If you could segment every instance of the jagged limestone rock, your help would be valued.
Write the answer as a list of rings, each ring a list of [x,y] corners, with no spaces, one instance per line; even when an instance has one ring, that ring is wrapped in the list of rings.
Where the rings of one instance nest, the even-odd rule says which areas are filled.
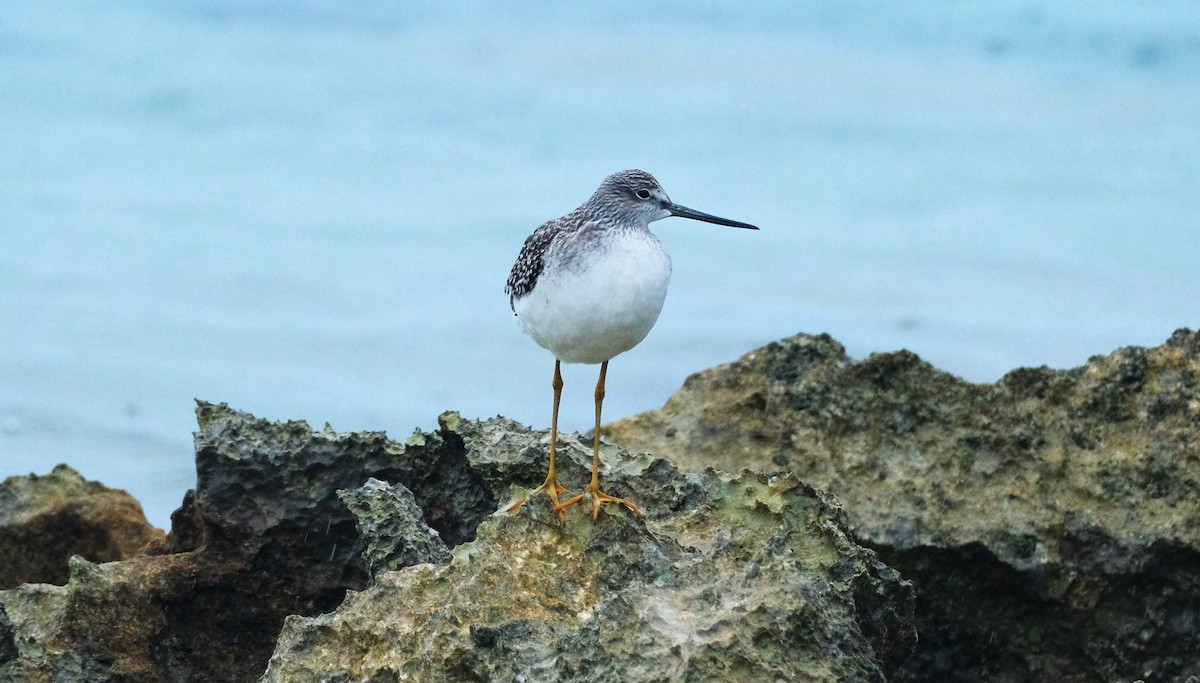
[[[578,507],[565,530],[554,523],[545,498],[534,499],[518,515],[489,516],[517,495],[512,484],[533,485],[544,477],[548,436],[501,418],[480,422],[445,413],[437,430],[397,443],[380,434],[313,431],[305,422],[268,422],[222,405],[199,403],[196,442],[198,484],[174,515],[171,536],[143,556],[99,565],[74,557],[66,585],[27,584],[0,593],[0,681],[246,681],[262,675],[287,615],[315,615],[336,609],[351,588],[359,604],[375,591],[386,592],[400,576],[422,577],[485,567],[541,589],[544,595],[579,584],[562,598],[582,605],[579,588],[595,598],[588,627],[603,635],[616,620],[644,619],[628,580],[638,580],[649,590],[673,590],[677,606],[645,633],[646,641],[665,624],[683,634],[705,623],[703,654],[689,657],[685,666],[700,667],[710,655],[716,666],[810,667],[819,681],[843,674],[851,680],[878,680],[912,649],[912,590],[870,552],[847,541],[836,504],[792,478],[742,477],[738,487],[715,475],[682,475],[666,462],[604,446],[606,487],[645,503],[648,527],[622,516],[605,516],[597,525]],[[498,617],[530,607],[530,595],[484,578],[473,589],[479,607],[493,605],[496,619],[479,621],[466,660],[525,646],[524,626]],[[430,622],[462,606],[461,600],[415,580],[411,599],[388,595],[389,618]],[[587,479],[591,450],[574,435],[561,435],[561,480],[578,489]],[[365,661],[382,662],[377,681],[407,662],[387,639],[348,645]],[[722,643],[725,620],[692,621],[706,602],[719,605],[728,597],[744,642]],[[645,659],[618,642],[592,639],[592,657],[604,656],[610,667]],[[294,649],[278,652],[270,665],[314,671],[315,661]],[[416,567],[379,573],[371,585],[363,550],[381,569],[411,560]],[[447,557],[427,528],[458,549],[459,563],[434,568]],[[530,555],[521,567],[494,544],[502,541],[510,551],[549,553],[543,562]],[[397,520],[406,545],[388,543],[389,524]],[[567,545],[550,547],[546,534],[564,535]],[[319,679],[338,680],[337,661]],[[347,491],[358,520],[337,492]],[[730,518],[746,523],[722,533]],[[511,671],[528,661],[513,655]],[[583,655],[564,650],[564,662]],[[484,536],[471,545],[481,522]],[[393,485],[368,484],[371,477]]]
[[[373,576],[380,572],[428,562],[442,564],[450,562],[450,552],[436,531],[427,525],[411,491],[401,484],[389,484],[370,477],[361,487],[338,491],[339,497],[356,518],[359,534],[366,546],[362,554],[368,571]]]
[[[426,506],[424,519],[446,538],[471,538],[479,520],[496,508],[496,500],[469,469],[461,445],[447,446],[435,437],[428,446],[397,444],[378,432],[339,434],[327,429],[315,433],[305,422],[272,422],[217,404],[198,402],[195,440],[198,483],[174,514],[171,534],[145,557],[97,565],[74,560],[66,586],[28,585],[0,592],[0,607],[8,614],[15,651],[3,658],[5,638],[0,622],[0,681],[236,681],[255,680],[264,670],[285,617],[292,614],[316,614],[335,608],[350,588],[365,588],[369,579],[355,517],[337,495],[338,490],[359,487],[371,477],[404,482]],[[442,497],[447,490],[461,495]]]
[[[1159,348],[1123,348],[1072,370],[1018,369],[992,384],[972,384],[937,370],[909,352],[876,354],[854,363],[830,337],[799,335],[748,353],[741,360],[693,375],[662,409],[620,421],[604,429],[618,442],[670,458],[686,469],[755,467],[764,470],[786,469],[840,497],[855,538],[872,546],[918,588],[918,653],[896,674],[896,680],[1183,680],[1200,673],[1200,360],[1200,333],[1180,329]]]
[[[910,587],[846,536],[836,502],[790,475],[682,475],[661,461],[653,461],[640,502],[658,514],[646,525],[619,510],[605,511],[595,523],[583,509],[573,509],[562,527],[538,499],[516,514],[498,513],[481,524],[476,540],[458,547],[449,566],[422,565],[380,574],[371,589],[353,594],[333,614],[289,618],[264,681],[379,680],[531,681],[724,680],[883,681],[886,667],[904,659],[912,647]]]

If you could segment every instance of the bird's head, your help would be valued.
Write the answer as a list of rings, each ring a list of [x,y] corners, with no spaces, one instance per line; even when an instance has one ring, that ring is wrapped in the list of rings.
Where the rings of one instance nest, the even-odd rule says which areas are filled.
[[[672,215],[716,224],[749,229],[759,229],[752,225],[715,216],[673,203],[659,183],[652,175],[644,171],[634,169],[614,173],[607,177],[589,200],[580,208],[593,217],[625,222],[634,221],[646,224]]]

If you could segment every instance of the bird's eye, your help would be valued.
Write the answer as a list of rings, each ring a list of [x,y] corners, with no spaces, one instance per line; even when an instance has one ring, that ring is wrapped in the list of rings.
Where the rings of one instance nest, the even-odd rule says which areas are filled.
[[[640,199],[645,200],[650,199],[651,195],[650,191],[645,189],[640,189],[635,192],[636,197]]]

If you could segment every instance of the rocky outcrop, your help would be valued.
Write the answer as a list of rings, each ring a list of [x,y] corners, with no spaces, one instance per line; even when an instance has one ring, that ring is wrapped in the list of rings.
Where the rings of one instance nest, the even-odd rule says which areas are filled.
[[[303,422],[272,423],[218,404],[197,407],[197,485],[174,516],[170,536],[148,535],[136,504],[64,469],[0,484],[0,566],[11,568],[41,552],[39,564],[9,574],[25,584],[0,592],[0,681],[419,680],[856,680],[1191,681],[1200,673],[1200,434],[1200,335],[1181,329],[1158,349],[1125,348],[1072,370],[1018,369],[993,384],[968,384],[900,351],[854,362],[828,337],[795,336],[692,378],[663,409],[613,425],[609,433],[654,455],[603,445],[605,488],[638,502],[647,513],[644,523],[615,508],[594,521],[577,507],[560,526],[541,497],[513,514],[496,512],[544,475],[548,435],[500,418],[480,422],[445,413],[437,430],[394,442],[381,433],[316,432]],[[559,477],[575,491],[587,480],[591,444],[563,435]],[[106,537],[96,528],[127,530],[112,557],[80,541]],[[107,520],[72,526],[65,519]]]
[[[518,673],[531,682],[571,675],[586,681],[591,669],[636,679],[640,671],[734,679],[742,672],[808,676],[810,680],[880,680],[906,657],[913,645],[911,588],[869,551],[849,541],[837,503],[791,476],[682,474],[665,461],[629,455],[606,444],[605,486],[645,503],[646,523],[611,513],[594,522],[581,510],[560,527],[540,497],[515,514],[496,514],[515,482],[534,483],[543,478],[548,435],[500,418],[478,423],[448,412],[434,433],[415,433],[401,445],[378,433],[315,432],[303,422],[272,423],[220,405],[200,403],[196,438],[197,486],[174,516],[172,534],[141,557],[101,564],[73,557],[66,586],[26,585],[0,592],[0,681],[170,681],[255,680],[267,669],[267,680],[389,680],[405,674],[499,680]],[[577,488],[586,480],[591,449],[564,435],[560,455],[560,478]]]
[[[241,681],[255,679],[264,671],[285,616],[326,612],[340,604],[348,588],[364,589],[369,579],[355,517],[338,496],[339,489],[355,489],[371,478],[407,481],[418,500],[428,502],[422,520],[456,543],[472,536],[478,521],[495,508],[495,500],[466,466],[461,445],[399,445],[379,433],[336,434],[328,429],[316,433],[304,422],[271,423],[221,405],[199,403],[196,437],[197,485],[174,515],[172,533],[144,556],[117,563],[94,564],[76,556],[69,565],[70,579],[65,586],[26,585],[0,593],[0,605],[8,615],[17,655],[0,662],[0,681],[49,681],[64,676],[76,681]],[[5,641],[0,623],[0,652]]]
[[[909,352],[876,354],[856,363],[829,336],[796,336],[754,351],[735,363],[694,374],[662,409],[624,420],[604,429],[617,442],[668,457],[685,468],[786,470],[839,496],[853,535],[917,585],[919,641],[915,656],[896,673],[896,680],[1183,681],[1200,674],[1200,334],[1182,329],[1159,348],[1124,348],[1071,370],[1019,369],[993,384],[972,384],[935,369]]]
[[[138,502],[125,491],[106,487],[97,482],[85,480],[76,470],[60,464],[49,475],[11,476],[0,485],[0,590],[32,582],[62,584],[67,580],[67,559],[75,554],[96,562],[104,562],[130,558],[150,542],[162,539],[164,533],[148,523]]]
[[[496,513],[480,526],[477,540],[457,547],[452,562],[381,573],[369,590],[352,595],[330,615],[289,619],[264,681],[371,680],[496,681],[737,680],[879,681],[912,651],[910,588],[870,553],[848,541],[836,502],[789,475],[721,476],[711,472],[686,476],[658,459],[639,475],[611,478],[654,511],[645,525],[618,510],[594,522],[587,513],[571,515],[565,527],[558,525],[541,498],[515,514]],[[486,441],[503,440],[510,426],[493,422],[473,426],[491,434]]]
[[[373,576],[380,571],[393,570],[424,563],[444,564],[450,561],[450,552],[437,531],[429,527],[425,522],[422,510],[409,489],[401,484],[389,484],[370,477],[360,488],[337,491],[339,497],[355,516],[360,538],[365,546],[362,555],[367,571]]]

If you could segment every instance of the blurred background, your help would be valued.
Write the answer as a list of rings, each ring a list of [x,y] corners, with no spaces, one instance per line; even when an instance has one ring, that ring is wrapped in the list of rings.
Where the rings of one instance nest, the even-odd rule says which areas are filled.
[[[904,348],[969,381],[990,382],[1016,366],[1070,367],[1124,345],[1159,345],[1175,328],[1200,324],[1200,14],[1194,2],[719,3],[715,2],[493,3],[159,1],[54,2],[7,0],[0,9],[0,477],[50,470],[58,461],[135,495],[160,527],[193,483],[193,398],[221,401],[270,419],[306,419],[317,429],[384,430],[401,439],[451,408],[473,418],[502,414],[544,428],[550,420],[552,357],[520,333],[502,288],[527,233],[585,200],[607,173],[628,167],[651,171],[677,203],[762,226],[757,234],[675,219],[654,224],[674,258],[675,274],[664,313],[646,341],[611,364],[605,418],[613,419],[660,406],[688,375],[797,332],[829,332],[855,357]],[[589,429],[595,366],[568,366],[562,428]]]

